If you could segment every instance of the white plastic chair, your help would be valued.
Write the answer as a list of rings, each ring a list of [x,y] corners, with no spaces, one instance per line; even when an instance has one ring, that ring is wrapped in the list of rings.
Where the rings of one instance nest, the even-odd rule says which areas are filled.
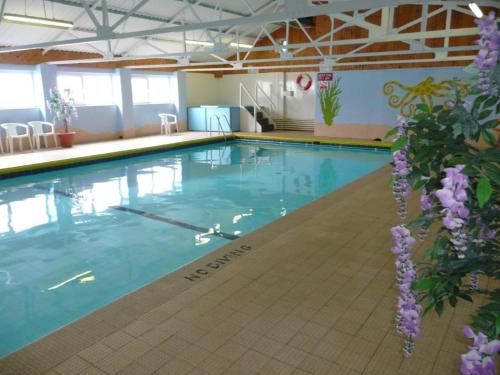
[[[48,148],[48,144],[47,137],[52,136],[54,140],[54,144],[57,148],[57,140],[55,131],[55,127],[53,123],[40,121],[32,121],[27,123],[32,127],[33,131],[33,138],[36,149],[41,149],[41,137],[44,141],[45,148]],[[51,129],[48,131],[44,131],[47,127]]]
[[[19,123],[4,123],[0,125],[4,129],[6,133],[7,148],[12,154],[14,151],[14,139],[18,139],[19,145],[20,150],[23,151],[23,139],[27,137],[31,150],[33,150],[33,146],[28,125]],[[23,129],[26,131],[23,133],[19,133],[18,130]]]
[[[179,130],[177,120],[177,116],[172,114],[164,113],[160,113],[159,116],[161,120],[161,134],[166,134],[170,135],[171,133],[171,126],[174,125],[176,126],[176,131],[179,132]]]

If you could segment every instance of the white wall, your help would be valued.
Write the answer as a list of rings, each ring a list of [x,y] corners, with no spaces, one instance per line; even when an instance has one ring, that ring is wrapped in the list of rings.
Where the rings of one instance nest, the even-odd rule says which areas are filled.
[[[297,120],[314,120],[315,114],[315,102],[316,94],[314,85],[306,92],[299,90],[295,84],[297,73],[288,73],[278,72],[274,73],[238,74],[225,75],[221,78],[214,78],[213,74],[186,73],[187,87],[187,106],[210,105],[239,106],[240,82],[244,85],[255,98],[255,88],[258,83],[271,98],[276,107],[272,112],[272,118],[287,118]],[[258,104],[268,109],[270,105],[264,94],[258,94]],[[286,89],[294,91],[294,97],[283,97],[284,82],[286,82]],[[250,105],[251,101],[243,95],[243,105]],[[315,73],[310,73],[313,78]]]
[[[187,73],[185,78],[186,86],[186,106],[216,105],[220,105],[222,104],[219,99],[218,80],[214,78],[213,74],[191,73]]]

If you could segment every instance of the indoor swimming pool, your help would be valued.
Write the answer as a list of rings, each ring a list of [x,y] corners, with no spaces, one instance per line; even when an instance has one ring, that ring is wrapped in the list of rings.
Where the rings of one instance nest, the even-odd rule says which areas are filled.
[[[227,143],[216,143],[108,162],[94,164],[0,181],[0,356],[4,356],[105,305],[199,258],[212,251],[273,221],[389,163],[391,154],[386,150],[328,146],[232,141]]]

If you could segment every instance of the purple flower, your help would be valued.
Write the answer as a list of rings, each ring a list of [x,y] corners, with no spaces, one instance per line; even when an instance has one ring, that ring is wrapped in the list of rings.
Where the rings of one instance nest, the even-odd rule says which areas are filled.
[[[480,69],[479,78],[479,85],[484,94],[491,94],[496,95],[497,87],[491,87],[490,82],[491,75],[495,68],[498,60],[500,47],[500,33],[497,27],[495,12],[491,11],[488,16],[476,20],[479,30],[480,38],[476,43],[481,47],[475,59],[476,66]]]
[[[399,206],[398,214],[402,220],[406,217],[407,209],[407,199],[411,193],[410,185],[407,178],[412,170],[410,161],[407,154],[408,147],[406,146],[393,153],[393,158],[394,166],[392,174],[394,179],[393,186],[393,194]],[[398,130],[396,140],[403,136],[407,136],[407,123],[405,118],[399,115],[396,126]]]
[[[460,370],[463,375],[496,375],[496,364],[494,358],[494,356],[500,352],[500,341],[496,340],[488,341],[488,338],[482,333],[475,334],[471,327],[465,326],[463,331],[465,336],[468,338],[473,339],[473,345],[469,347],[469,351],[461,356],[461,363]]]
[[[422,190],[422,194],[420,200],[420,207],[422,211],[427,211],[431,209],[433,205],[433,201],[432,194],[428,194],[426,189],[425,188]]]
[[[468,177],[460,172],[464,169],[464,165],[456,165],[454,168],[445,168],[446,177],[441,180],[443,188],[436,191],[435,195],[439,200],[444,209],[443,225],[451,232],[451,237],[450,242],[453,244],[459,258],[463,258],[469,242],[469,237],[466,233],[465,228],[470,212],[465,205],[468,198],[466,189],[469,185]]]
[[[418,337],[420,333],[420,319],[421,307],[417,302],[417,293],[411,290],[412,283],[416,280],[417,274],[416,266],[411,259],[411,249],[414,245],[416,241],[411,235],[411,233],[403,224],[392,228],[391,230],[393,241],[392,253],[397,254],[396,264],[397,272],[397,284],[400,290],[400,294],[397,301],[397,309],[396,322],[397,332],[404,336],[405,340],[405,344],[403,350],[404,355],[408,358],[411,354],[415,345],[415,341]]]

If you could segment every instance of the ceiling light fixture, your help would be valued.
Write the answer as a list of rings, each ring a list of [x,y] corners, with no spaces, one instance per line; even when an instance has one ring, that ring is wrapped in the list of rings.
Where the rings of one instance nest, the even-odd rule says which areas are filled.
[[[242,48],[249,49],[253,48],[253,46],[248,44],[238,43],[233,43],[235,42],[231,43],[230,44],[231,47],[239,48],[237,47]]]
[[[214,46],[214,43],[212,42],[203,41],[189,40],[185,40],[185,42],[186,44],[195,45],[201,46],[212,47]]]
[[[286,47],[288,44],[287,40],[283,40],[282,44],[283,48],[282,47],[282,52],[287,52],[287,48]]]
[[[479,6],[474,2],[472,2],[468,4],[468,5],[470,9],[474,14],[477,18],[481,18],[483,17],[483,13]]]
[[[7,13],[3,15],[3,20],[10,22],[26,24],[34,26],[41,26],[58,28],[69,29],[73,28],[74,26],[73,22],[61,20],[47,18],[35,17],[23,15]]]

